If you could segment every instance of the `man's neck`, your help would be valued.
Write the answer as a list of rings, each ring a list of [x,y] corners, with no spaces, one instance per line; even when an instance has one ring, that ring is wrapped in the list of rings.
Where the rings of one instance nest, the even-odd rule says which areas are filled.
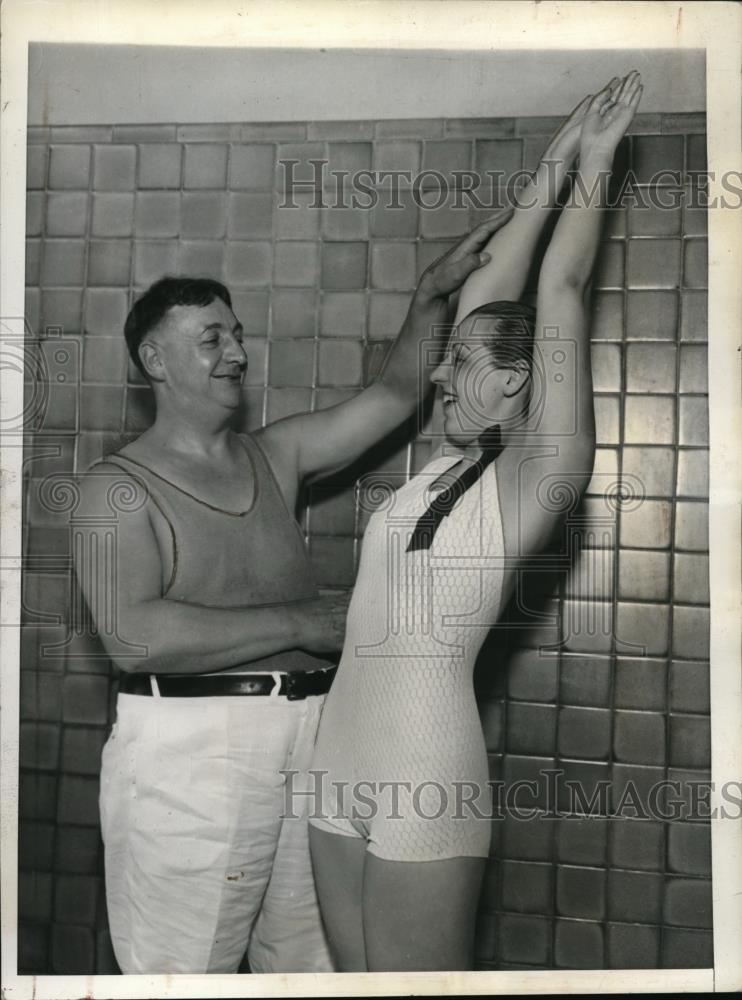
[[[153,447],[190,456],[196,459],[200,457],[207,458],[225,454],[229,449],[229,443],[231,435],[228,418],[218,423],[214,421],[208,423],[186,419],[182,413],[172,413],[166,410],[159,410],[154,423],[147,433],[148,443]]]

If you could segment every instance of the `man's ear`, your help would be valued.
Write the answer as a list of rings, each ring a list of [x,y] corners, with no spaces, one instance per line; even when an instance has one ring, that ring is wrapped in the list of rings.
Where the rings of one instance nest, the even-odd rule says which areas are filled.
[[[145,340],[139,346],[139,356],[143,366],[149,378],[155,382],[165,381],[164,364],[160,348],[154,340]]]
[[[519,361],[514,363],[512,367],[507,369],[507,376],[504,383],[503,392],[506,397],[511,397],[523,390],[530,380],[530,372],[528,366],[525,361]]]

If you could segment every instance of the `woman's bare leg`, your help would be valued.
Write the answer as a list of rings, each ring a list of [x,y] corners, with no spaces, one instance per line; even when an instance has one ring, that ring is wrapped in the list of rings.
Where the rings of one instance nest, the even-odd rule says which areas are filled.
[[[310,847],[318,899],[327,938],[338,972],[367,971],[363,932],[362,899],[366,840],[327,832],[309,824]]]
[[[386,861],[368,853],[363,878],[363,921],[367,967],[369,971],[469,970],[473,967],[475,920],[486,860],[477,858],[458,858],[426,862],[408,862]]]

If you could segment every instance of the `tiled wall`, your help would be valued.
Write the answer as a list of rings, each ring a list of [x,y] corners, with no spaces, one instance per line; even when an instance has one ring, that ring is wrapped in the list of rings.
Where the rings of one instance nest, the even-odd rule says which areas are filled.
[[[145,428],[152,416],[150,393],[125,355],[121,326],[133,296],[164,272],[209,274],[227,281],[250,341],[246,427],[342,399],[363,385],[384,341],[395,335],[420,270],[476,219],[447,203],[436,211],[420,211],[403,191],[404,211],[313,209],[314,191],[297,194],[298,209],[282,210],[277,160],[299,159],[298,177],[311,158],[328,158],[331,169],[515,169],[534,165],[555,122],[541,119],[396,121],[265,125],[51,128],[30,131],[28,155],[27,319],[34,333],[43,334],[51,397],[44,412],[28,404],[25,610],[21,681],[20,969],[71,973],[115,971],[106,925],[97,807],[99,759],[113,707],[113,674],[91,639],[40,651],[64,640],[69,613],[67,514],[40,499],[43,478],[56,471],[78,471]],[[706,310],[705,217],[701,210],[633,209],[611,212],[597,270],[593,329],[598,451],[594,483],[572,526],[582,548],[569,577],[538,578],[527,600],[552,614],[536,624],[515,616],[510,630],[492,635],[480,659],[476,679],[494,778],[535,778],[547,767],[588,785],[610,779],[613,808],[630,780],[642,794],[658,781],[703,782],[709,779]],[[480,968],[706,967],[712,964],[709,824],[702,820],[550,817],[542,789],[539,818],[528,823],[509,818],[496,822],[476,946]],[[304,518],[320,585],[341,588],[353,583],[361,523],[349,481],[331,489],[317,487]],[[686,174],[705,167],[704,117],[641,115],[624,145],[623,163],[645,184],[659,168]],[[375,451],[364,467],[408,471],[424,460],[424,448],[401,439]],[[642,480],[647,499],[615,511],[602,497],[619,473]]]

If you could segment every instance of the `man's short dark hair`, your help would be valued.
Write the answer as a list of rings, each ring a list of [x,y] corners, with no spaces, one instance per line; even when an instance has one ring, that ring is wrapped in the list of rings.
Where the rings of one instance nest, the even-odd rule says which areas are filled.
[[[176,306],[206,306],[219,297],[231,310],[232,302],[228,289],[218,281],[208,278],[174,277],[167,276],[156,281],[134,304],[127,317],[124,327],[124,333],[129,353],[134,363],[141,373],[148,378],[139,354],[139,348],[146,335],[160,323],[170,309]]]

